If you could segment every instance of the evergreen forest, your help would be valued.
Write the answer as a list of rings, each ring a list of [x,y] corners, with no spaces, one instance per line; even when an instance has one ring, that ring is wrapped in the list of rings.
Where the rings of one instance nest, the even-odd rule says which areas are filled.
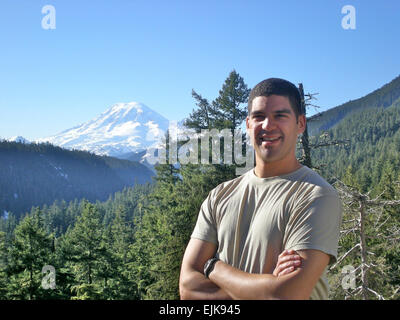
[[[34,206],[50,205],[56,200],[70,201],[84,198],[92,202],[98,200],[103,201],[107,200],[110,194],[120,191],[125,187],[132,187],[137,183],[142,184],[150,181],[154,173],[144,165],[135,161],[131,161],[105,156],[99,156],[86,151],[68,150],[46,143],[22,143],[5,141],[0,141],[0,216],[7,215],[11,212],[18,217],[29,211]]]

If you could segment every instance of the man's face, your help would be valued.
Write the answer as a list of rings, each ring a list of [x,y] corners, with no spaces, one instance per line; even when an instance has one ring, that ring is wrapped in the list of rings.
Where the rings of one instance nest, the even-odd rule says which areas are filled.
[[[287,97],[275,95],[272,95],[267,97],[263,96],[256,97],[252,103],[252,109],[250,114],[246,120],[246,124],[247,130],[251,138],[253,146],[255,150],[257,163],[260,161],[267,163],[282,161],[282,164],[295,159],[295,151],[297,140],[297,135],[303,133],[305,126],[305,115],[300,115],[296,120],[296,116]]]

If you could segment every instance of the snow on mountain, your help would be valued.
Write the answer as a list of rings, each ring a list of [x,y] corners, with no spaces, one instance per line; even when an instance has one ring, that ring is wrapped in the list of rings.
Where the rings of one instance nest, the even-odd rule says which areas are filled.
[[[115,104],[96,118],[87,122],[50,137],[40,139],[35,142],[49,142],[64,148],[89,151],[101,155],[118,156],[123,154],[145,150],[156,145],[164,135],[168,128],[169,124],[168,120],[142,103],[134,102],[128,103],[119,103]]]
[[[15,136],[13,137],[12,137],[8,139],[7,140],[11,142],[15,142],[20,143],[29,144],[30,142],[30,141],[21,136]]]

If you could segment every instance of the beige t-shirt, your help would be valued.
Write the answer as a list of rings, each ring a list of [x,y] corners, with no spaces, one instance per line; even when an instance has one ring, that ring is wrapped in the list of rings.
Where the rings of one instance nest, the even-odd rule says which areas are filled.
[[[330,265],[337,259],[337,249],[342,213],[342,205],[335,189],[314,171],[304,165],[297,170],[287,175],[265,178],[260,178],[255,175],[253,169],[239,177],[221,184],[211,191],[201,207],[192,237],[217,244],[217,257],[228,264],[250,273],[272,273],[275,267],[280,253],[286,249],[317,249],[330,255]],[[328,299],[328,286],[325,270],[313,290],[310,299]]]

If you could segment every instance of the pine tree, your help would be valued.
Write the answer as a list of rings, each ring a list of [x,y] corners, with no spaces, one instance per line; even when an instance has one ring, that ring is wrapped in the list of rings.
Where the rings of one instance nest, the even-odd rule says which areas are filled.
[[[198,109],[193,111],[190,115],[190,117],[184,121],[184,125],[189,128],[194,128],[198,133],[203,129],[208,129],[212,127],[214,123],[214,110],[212,106],[208,101],[208,100],[204,98],[194,90],[192,90],[192,96],[197,102]]]
[[[0,300],[6,299],[8,277],[6,273],[7,265],[8,261],[7,256],[6,239],[6,235],[5,233],[0,231]]]
[[[186,127],[195,129],[197,133],[204,129],[210,129],[215,128],[220,130],[225,128],[233,130],[241,125],[247,114],[247,108],[242,106],[247,102],[250,91],[243,79],[234,69],[225,81],[216,99],[210,103],[207,99],[204,98],[194,90],[192,90],[192,95],[196,102],[197,107],[184,122]]]
[[[227,128],[234,130],[240,126],[247,115],[247,108],[241,106],[247,102],[250,91],[241,76],[234,70],[233,70],[223,84],[222,88],[219,92],[219,96],[214,100],[213,104],[216,111],[216,126],[220,129]]]
[[[225,150],[224,148],[231,148],[232,160],[234,159],[233,149],[235,133],[235,129],[239,129],[247,115],[247,110],[246,105],[250,91],[241,76],[234,70],[228,76],[219,92],[219,96],[210,103],[209,101],[193,90],[192,95],[196,101],[198,108],[191,113],[184,123],[187,128],[194,129],[198,134],[204,129],[212,130],[215,129],[221,133],[223,129],[229,131],[232,138],[228,142],[224,139],[220,146],[220,150]],[[222,159],[225,164],[229,163],[228,159]],[[242,133],[242,141],[245,136],[245,133]],[[210,152],[213,147],[210,147]],[[246,145],[243,144],[242,148]]]
[[[107,265],[110,267],[109,273],[110,277],[108,286],[110,293],[110,298],[115,299],[132,299],[136,298],[136,283],[129,280],[129,273],[126,269],[126,265],[128,264],[128,255],[129,247],[132,243],[133,232],[132,223],[127,222],[127,213],[125,207],[119,204],[115,212],[115,217],[109,227],[109,231],[107,237],[109,245],[109,251],[110,253]]]
[[[53,236],[46,233],[44,229],[42,218],[42,213],[40,209],[36,208],[32,216],[27,215],[17,226],[15,232],[15,238],[10,249],[9,259],[10,259],[7,272],[9,275],[8,297],[12,299],[39,299],[48,297],[49,293],[41,285],[44,274],[42,274],[42,267],[53,264]]]
[[[107,253],[106,245],[103,240],[103,235],[104,229],[100,219],[99,211],[96,206],[86,201],[83,201],[83,209],[81,214],[78,218],[73,229],[68,230],[66,235],[68,247],[71,251],[69,254],[71,259],[68,263],[70,269],[74,276],[75,282],[71,289],[75,295],[72,299],[84,300],[89,299],[101,299],[104,287],[102,281],[105,275],[101,273],[101,261],[106,257]],[[102,279],[99,275],[101,274]]]

